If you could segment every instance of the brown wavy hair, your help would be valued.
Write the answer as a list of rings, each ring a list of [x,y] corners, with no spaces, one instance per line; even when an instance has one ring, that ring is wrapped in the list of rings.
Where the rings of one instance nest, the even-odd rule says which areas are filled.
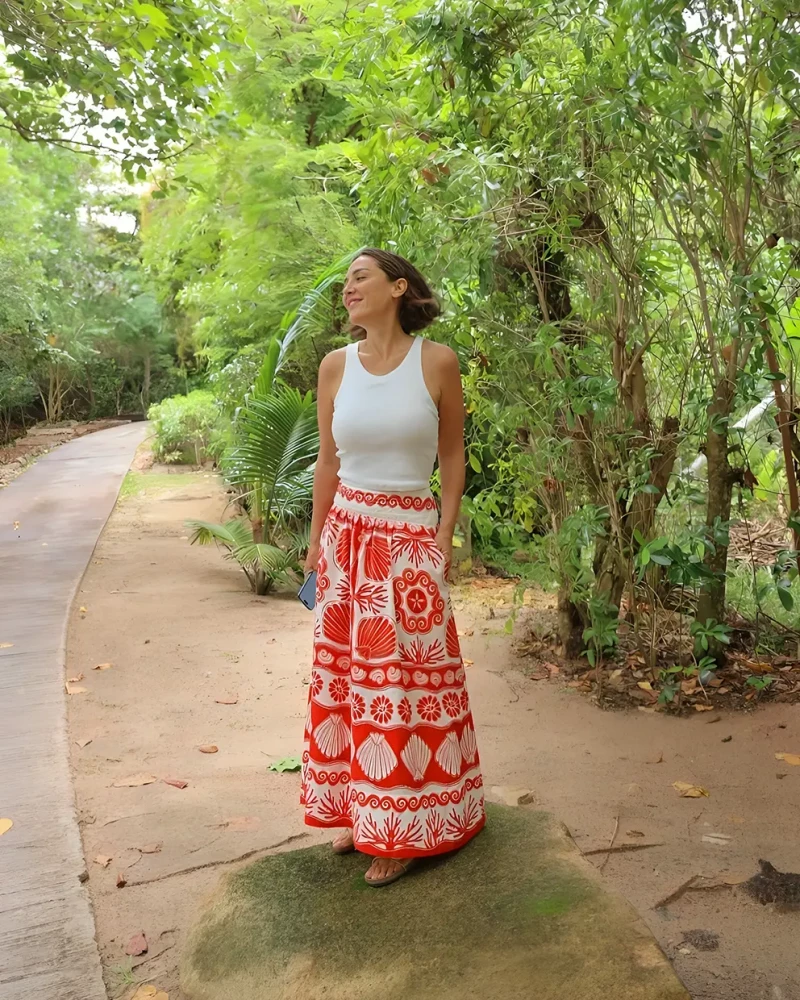
[[[406,259],[393,253],[375,248],[365,248],[357,255],[371,257],[392,282],[401,278],[407,280],[407,289],[400,300],[398,318],[403,331],[407,334],[412,334],[429,326],[441,313],[440,304],[422,274]],[[350,330],[354,337],[359,338],[366,336],[366,332],[361,326],[353,325]]]

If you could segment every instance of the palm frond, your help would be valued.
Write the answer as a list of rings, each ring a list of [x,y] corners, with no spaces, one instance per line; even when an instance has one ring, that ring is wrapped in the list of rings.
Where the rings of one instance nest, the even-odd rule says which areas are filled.
[[[310,395],[303,396],[295,389],[283,388],[264,399],[252,399],[240,413],[237,423],[238,445],[229,451],[222,463],[227,480],[235,486],[246,486],[260,483],[268,496],[272,495],[276,483],[307,469],[318,453],[318,433],[316,423],[316,407]]]
[[[275,336],[271,340],[268,346],[257,378],[249,395],[245,397],[245,406],[251,399],[264,399],[272,392],[280,354],[281,343],[279,337]]]
[[[319,275],[311,290],[305,297],[297,309],[284,315],[277,337],[280,341],[280,351],[275,371],[279,371],[283,364],[289,348],[298,337],[312,327],[312,320],[317,307],[323,300],[327,308],[329,304],[328,291],[336,282],[342,282],[351,262],[363,251],[363,247],[354,252],[351,252],[335,261]]]
[[[217,543],[228,549],[232,554],[238,549],[253,541],[252,529],[247,522],[239,518],[233,518],[222,524],[195,520],[186,521],[186,527],[193,532],[189,543],[205,545]]]
[[[251,540],[234,550],[232,554],[237,561],[244,566],[262,569],[266,575],[273,578],[285,572],[288,567],[294,564],[296,557],[293,553],[285,551],[277,546],[266,543],[257,543]]]

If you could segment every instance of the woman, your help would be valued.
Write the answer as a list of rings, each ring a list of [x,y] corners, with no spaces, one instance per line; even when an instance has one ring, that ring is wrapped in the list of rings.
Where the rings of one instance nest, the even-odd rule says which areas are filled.
[[[318,399],[321,450],[315,469],[313,519],[306,571],[318,570],[314,656],[305,737],[302,798],[307,825],[347,828],[332,844],[336,854],[357,850],[374,857],[365,879],[373,887],[386,886],[408,872],[415,859],[459,849],[481,830],[485,821],[481,773],[457,633],[446,585],[464,482],[464,407],[458,360],[449,348],[411,335],[434,321],[440,309],[423,277],[407,260],[387,252],[368,248],[351,263],[342,296],[358,341],[328,355],[320,365]],[[429,487],[437,452],[441,479],[441,520]]]

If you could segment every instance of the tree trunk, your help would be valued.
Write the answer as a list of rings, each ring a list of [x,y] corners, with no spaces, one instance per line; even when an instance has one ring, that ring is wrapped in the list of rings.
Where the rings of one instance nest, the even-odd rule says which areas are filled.
[[[707,549],[704,558],[704,566],[715,576],[703,583],[698,601],[696,619],[703,626],[711,619],[721,623],[725,616],[726,574],[728,555],[728,544],[716,542],[715,536],[721,534],[720,524],[724,524],[727,538],[727,523],[730,519],[734,472],[728,461],[728,424],[716,418],[729,417],[736,385],[724,374],[717,385],[713,399],[708,408],[709,424],[706,448],[708,487],[706,526],[714,542],[714,549]],[[714,656],[719,650],[710,650]]]
[[[269,586],[269,582],[265,573],[261,565],[256,565],[254,569],[254,588],[256,595],[263,596],[268,593]],[[260,544],[264,542],[263,522],[260,518],[251,522],[254,542]]]
[[[151,375],[151,356],[148,351],[144,358],[144,374],[141,395],[141,400],[144,414],[146,415],[149,409],[150,401]]]
[[[584,649],[583,636],[584,625],[578,609],[571,599],[569,587],[562,584],[558,593],[557,615],[559,636],[562,648],[562,655],[569,659],[577,659]]]
[[[776,422],[780,430],[789,498],[790,514],[796,518],[800,512],[800,500],[798,496],[798,487],[794,464],[793,445],[797,438],[793,434],[794,414],[792,414],[786,400],[781,379],[776,378],[773,382],[774,396],[777,408]],[[774,376],[781,373],[767,323],[763,324],[765,352],[771,372]],[[797,564],[800,571],[800,533],[793,527],[792,532],[793,545],[797,553]]]

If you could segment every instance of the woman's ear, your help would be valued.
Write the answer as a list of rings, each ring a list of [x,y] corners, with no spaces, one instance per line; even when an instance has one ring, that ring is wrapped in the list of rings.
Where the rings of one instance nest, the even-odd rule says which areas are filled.
[[[394,282],[394,286],[392,292],[392,296],[395,298],[399,298],[404,295],[408,287],[408,281],[404,278],[399,278]]]

